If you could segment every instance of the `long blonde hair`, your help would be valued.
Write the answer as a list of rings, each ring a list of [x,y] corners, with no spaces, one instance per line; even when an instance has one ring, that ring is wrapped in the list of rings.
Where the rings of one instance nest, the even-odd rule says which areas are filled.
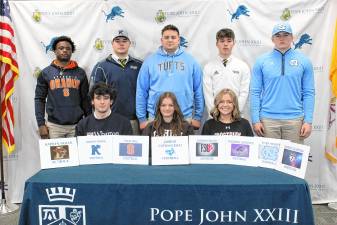
[[[164,121],[162,115],[160,111],[160,107],[162,103],[165,98],[169,98],[172,100],[174,108],[173,118],[171,123],[172,125],[171,130],[172,128],[172,134],[178,136],[180,136],[182,132],[183,128],[183,124],[184,118],[179,106],[175,95],[171,92],[165,92],[160,95],[157,105],[156,110],[156,115],[153,123],[153,127],[156,131],[159,136],[163,135],[164,133],[164,129],[162,125]]]
[[[230,89],[224,88],[226,89],[223,89],[215,96],[214,101],[214,106],[210,113],[211,116],[217,121],[219,120],[220,114],[219,109],[218,111],[218,106],[222,100],[223,96],[227,94],[231,97],[233,102],[233,106],[232,117],[233,121],[236,121],[241,119],[238,102],[238,99],[235,93]]]

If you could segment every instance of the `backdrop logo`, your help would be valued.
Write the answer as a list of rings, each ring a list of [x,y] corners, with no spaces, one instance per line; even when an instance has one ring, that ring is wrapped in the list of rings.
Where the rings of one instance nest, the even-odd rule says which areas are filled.
[[[119,16],[120,17],[124,17],[124,12],[120,6],[116,6],[112,7],[112,8],[109,14],[107,14],[103,9],[102,11],[104,14],[106,18],[106,22],[108,22],[108,20],[113,20],[117,17]]]
[[[50,40],[49,44],[45,45],[47,44],[43,44],[45,43],[41,41],[42,44],[45,49],[45,52],[47,55],[48,51],[53,51],[52,47],[54,42],[57,38],[58,37],[54,37]]]
[[[42,15],[45,16],[51,16],[62,17],[66,17],[73,16],[75,12],[76,11],[63,10],[53,11],[43,10],[35,9],[35,10],[32,14],[33,19],[37,22],[40,22]]]
[[[187,43],[188,45],[188,41],[186,40],[187,39],[182,36],[180,36],[180,46],[183,47],[187,48],[188,47]]]
[[[262,46],[262,41],[258,39],[239,39],[236,41],[237,45],[247,47],[258,47]]]
[[[102,39],[98,38],[95,40],[94,47],[96,50],[100,50],[104,49],[104,44]]]
[[[39,225],[43,225],[60,224],[64,225],[68,224],[77,225],[86,225],[85,212],[85,205],[73,205],[73,202],[75,197],[76,189],[72,189],[67,187],[53,187],[51,188],[47,188],[46,191],[49,202],[59,201],[62,202],[70,202],[71,205],[39,205]]]
[[[192,9],[188,10],[168,11],[165,11],[161,9],[159,10],[158,10],[155,16],[155,19],[157,23],[162,23],[168,19],[168,18],[177,17],[192,17],[199,16],[200,14],[200,10],[196,10]]]
[[[296,43],[294,43],[295,47],[294,49],[301,49],[304,44],[307,44],[312,45],[312,39],[309,34],[305,34],[307,33],[303,34],[302,34],[299,41]]]
[[[35,10],[35,13],[34,11],[32,17],[35,22],[40,22],[41,20],[41,12],[37,10]]]
[[[37,78],[41,75],[42,71],[39,67],[35,67],[34,71],[33,72],[33,77]]]
[[[324,9],[324,5],[323,7],[312,8],[308,8],[294,9],[290,9],[291,16],[292,15],[298,14],[307,15],[318,14],[323,13]]]
[[[155,21],[158,23],[162,23],[166,20],[166,16],[163,10],[158,10],[157,14],[156,12]]]
[[[280,15],[280,19],[286,21],[290,19],[291,17],[291,13],[289,9],[287,8],[286,7],[283,11],[281,17]]]
[[[232,23],[234,18],[235,19],[239,20],[239,17],[242,15],[248,16],[248,17],[251,15],[247,14],[250,12],[247,7],[243,5],[239,5],[237,9],[234,13],[230,13],[232,12],[229,10],[228,11],[231,16],[231,21]]]

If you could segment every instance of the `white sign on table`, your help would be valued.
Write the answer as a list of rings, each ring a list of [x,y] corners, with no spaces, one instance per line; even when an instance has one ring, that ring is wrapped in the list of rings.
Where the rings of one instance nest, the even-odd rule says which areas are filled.
[[[254,137],[238,136],[226,136],[225,147],[225,159],[227,164],[241,165],[248,166],[257,166],[257,164],[258,148],[256,139]]]
[[[39,140],[40,155],[41,169],[53,168],[66,167],[75,166],[79,165],[77,145],[76,138],[61,138],[59,139],[45,139]]]
[[[113,136],[111,135],[94,136],[90,135],[91,136],[79,136],[77,137],[78,143],[79,159],[80,165],[95,164],[99,164],[112,163],[113,152],[112,147],[113,140]]]
[[[120,164],[131,164],[148,165],[149,163],[149,137],[147,136],[132,136],[120,135],[114,137],[113,148],[113,163]]]
[[[190,161],[193,165],[193,163],[198,164],[224,164],[225,162],[225,152],[223,148],[224,144],[223,145],[224,136],[202,135],[190,135],[189,138],[189,145]]]
[[[300,178],[304,179],[308,161],[310,150],[310,146],[298,144],[290,142],[286,142],[288,143],[285,143],[278,160],[278,162],[276,169],[280,171]]]
[[[152,165],[184,165],[189,164],[188,138],[188,136],[163,136],[159,137],[152,137],[151,140]]]

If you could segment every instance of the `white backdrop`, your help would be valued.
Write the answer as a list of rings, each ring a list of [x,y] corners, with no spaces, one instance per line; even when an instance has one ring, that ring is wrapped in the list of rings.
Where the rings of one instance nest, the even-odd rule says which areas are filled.
[[[17,150],[11,155],[6,157],[6,179],[9,190],[7,196],[11,202],[21,202],[24,188],[24,181],[38,171],[40,167],[38,145],[38,138],[37,127],[34,114],[34,95],[37,72],[49,64],[54,57],[52,51],[46,51],[46,47],[54,36],[67,35],[74,39],[77,49],[73,56],[86,71],[89,76],[95,63],[111,52],[111,38],[113,31],[122,28],[128,30],[132,40],[131,55],[141,59],[155,51],[160,44],[160,30],[167,24],[175,24],[180,30],[181,35],[186,39],[186,51],[190,52],[199,62],[202,66],[218,53],[215,44],[215,32],[221,28],[230,27],[236,32],[236,43],[234,54],[243,59],[252,67],[257,56],[264,52],[272,50],[271,33],[273,25],[282,19],[287,19],[293,27],[295,40],[294,44],[303,44],[299,50],[308,55],[312,60],[315,72],[316,100],[312,134],[306,143],[310,145],[312,157],[308,167],[306,179],[310,186],[313,203],[319,203],[337,201],[337,166],[324,157],[328,129],[330,96],[331,96],[329,73],[333,35],[335,26],[337,9],[337,1],[331,0],[186,0],[121,0],[91,1],[87,0],[41,1],[17,1],[11,0],[10,4],[13,23],[16,34],[16,44],[20,74],[15,86],[14,101],[16,122],[15,133]],[[121,10],[112,16],[112,20],[107,20],[103,11],[107,13],[117,6]],[[311,39],[311,44],[299,41],[303,34],[308,34]],[[240,13],[237,9],[242,4],[248,11],[247,15]],[[328,148],[335,148],[334,142],[328,141]],[[334,129],[331,134],[335,135]]]

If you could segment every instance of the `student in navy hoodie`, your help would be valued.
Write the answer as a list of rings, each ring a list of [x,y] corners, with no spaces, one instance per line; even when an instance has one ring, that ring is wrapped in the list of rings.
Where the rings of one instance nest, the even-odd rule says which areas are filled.
[[[157,51],[146,59],[143,64],[138,75],[136,95],[136,113],[140,123],[140,129],[144,129],[148,123],[155,118],[156,103],[163,92],[173,92],[177,98],[181,110],[185,119],[195,128],[199,129],[204,107],[204,101],[202,87],[202,71],[200,66],[192,56],[185,52],[182,47],[179,47],[180,43],[180,37],[178,28],[173,25],[167,25],[162,29],[161,46]]]
[[[92,87],[90,91],[90,95],[91,101],[93,108],[93,113],[79,122],[76,128],[76,136],[97,135],[132,135],[132,129],[129,120],[125,117],[117,113],[112,112],[111,107],[113,105],[116,98],[116,91],[107,84],[102,82],[99,82]]]
[[[98,82],[104,82],[111,85],[118,93],[115,101],[112,107],[112,111],[123,115],[129,119],[132,127],[134,134],[139,134],[139,124],[136,115],[135,102],[137,77],[142,64],[141,61],[129,55],[129,49],[131,45],[130,38],[126,30],[118,30],[113,34],[112,47],[112,54],[97,63],[93,69],[91,76],[91,85]]]
[[[61,36],[56,38],[52,44],[52,48],[55,54],[56,58],[50,65],[43,69],[39,77],[38,76],[35,92],[35,114],[39,130],[39,134],[42,139],[53,138],[73,137],[75,134],[75,127],[79,120],[90,113],[91,110],[88,97],[88,81],[85,71],[79,67],[77,63],[71,59],[72,54],[75,50],[74,42],[68,36]],[[47,114],[47,122],[45,119],[45,110]]]

